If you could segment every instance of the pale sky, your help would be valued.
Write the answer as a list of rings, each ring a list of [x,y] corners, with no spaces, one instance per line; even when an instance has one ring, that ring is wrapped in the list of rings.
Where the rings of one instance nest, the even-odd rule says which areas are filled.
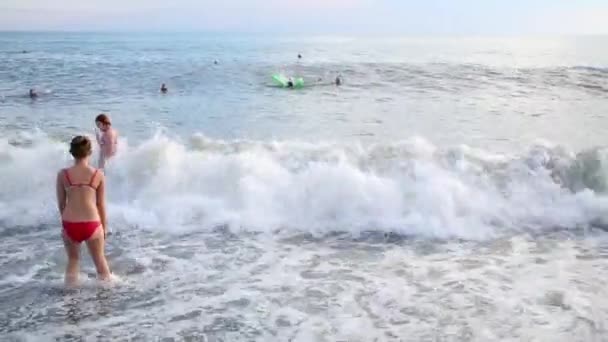
[[[453,34],[608,34],[608,0],[282,0],[79,0],[0,0],[0,30],[139,30],[172,31],[203,30],[237,32],[337,33]]]

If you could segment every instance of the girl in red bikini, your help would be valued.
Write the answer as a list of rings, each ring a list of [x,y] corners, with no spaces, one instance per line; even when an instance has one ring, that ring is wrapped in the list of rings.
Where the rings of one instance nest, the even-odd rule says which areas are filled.
[[[91,141],[86,136],[77,136],[71,142],[70,151],[75,161],[74,166],[62,170],[58,173],[56,186],[58,205],[63,224],[63,239],[68,259],[65,276],[65,281],[69,286],[78,283],[80,244],[85,241],[96,267],[99,280],[110,280],[110,271],[104,253],[106,223],[105,200],[105,178],[103,173],[89,166],[89,161],[92,151]]]

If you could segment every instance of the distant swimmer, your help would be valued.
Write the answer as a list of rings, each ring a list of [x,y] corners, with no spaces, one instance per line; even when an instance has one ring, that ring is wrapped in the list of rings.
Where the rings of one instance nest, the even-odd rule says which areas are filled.
[[[335,80],[335,82],[336,86],[340,86],[342,83],[342,81],[341,76],[337,76]]]
[[[33,88],[29,90],[29,97],[32,99],[34,99],[38,97],[38,94],[35,89],[33,89]]]
[[[214,65],[218,65],[219,64],[218,60],[214,60]]]
[[[167,88],[165,83],[162,83],[160,90],[162,93],[166,93],[168,92],[168,88]]]
[[[287,83],[287,88],[294,88],[294,81],[292,77],[290,77]]]
[[[302,59],[302,55],[300,54],[298,54],[298,59]]]

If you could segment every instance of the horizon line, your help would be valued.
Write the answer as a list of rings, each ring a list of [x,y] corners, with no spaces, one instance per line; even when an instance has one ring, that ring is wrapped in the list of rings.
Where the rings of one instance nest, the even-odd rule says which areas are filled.
[[[312,32],[296,31],[288,32],[252,31],[209,29],[182,29],[168,30],[146,29],[35,29],[31,30],[27,29],[0,29],[0,33],[28,33],[32,34],[47,33],[59,33],[68,34],[72,33],[89,34],[136,34],[140,33],[145,34],[221,34],[262,35],[287,36],[341,36],[348,37],[371,36],[406,37],[478,37],[482,38],[524,37],[528,38],[539,37],[597,37],[608,36],[608,33],[561,33],[557,32],[553,33],[512,33],[484,33],[462,32],[445,33],[431,32],[342,32],[335,31],[319,32]]]

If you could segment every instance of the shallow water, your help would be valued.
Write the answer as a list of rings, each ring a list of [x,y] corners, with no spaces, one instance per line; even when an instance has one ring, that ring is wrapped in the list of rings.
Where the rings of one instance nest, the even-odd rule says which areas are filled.
[[[0,34],[0,191],[0,336],[9,341],[82,340],[247,341],[604,341],[608,335],[607,268],[608,230],[607,68],[606,38],[512,39],[435,38],[431,39],[357,38],[118,34]],[[121,135],[120,152],[107,171],[110,230],[107,255],[116,278],[112,285],[102,287],[94,281],[94,268],[83,249],[82,288],[65,290],[62,280],[65,265],[54,195],[54,172],[70,163],[66,143],[72,134],[91,133],[93,116],[101,110],[108,111]],[[270,87],[270,73],[302,74],[311,86],[298,92]],[[320,76],[326,82],[341,73],[344,87],[315,83]],[[35,102],[24,96],[35,85],[44,94]],[[157,90],[166,81],[171,92],[163,97]],[[299,51],[304,60],[293,61]]]
[[[50,243],[41,252],[54,261],[42,267],[34,260],[22,261],[20,269],[38,268],[33,276],[17,288],[5,284],[1,292],[3,311],[7,313],[0,326],[14,340],[41,340],[51,336],[64,340],[78,340],[82,337],[101,336],[107,339],[149,340],[159,336],[176,340],[212,340],[370,341],[377,340],[430,341],[544,340],[601,341],[606,337],[608,312],[604,300],[607,293],[602,281],[608,274],[606,264],[608,245],[604,233],[590,232],[584,236],[558,232],[537,236],[525,234],[482,242],[444,242],[393,237],[376,234],[357,240],[341,235],[317,239],[304,235],[284,237],[272,235],[231,234],[223,230],[168,238],[148,233],[134,232],[110,239],[110,261],[121,280],[109,289],[87,286],[76,292],[64,291],[56,278],[63,255],[59,243]]]

